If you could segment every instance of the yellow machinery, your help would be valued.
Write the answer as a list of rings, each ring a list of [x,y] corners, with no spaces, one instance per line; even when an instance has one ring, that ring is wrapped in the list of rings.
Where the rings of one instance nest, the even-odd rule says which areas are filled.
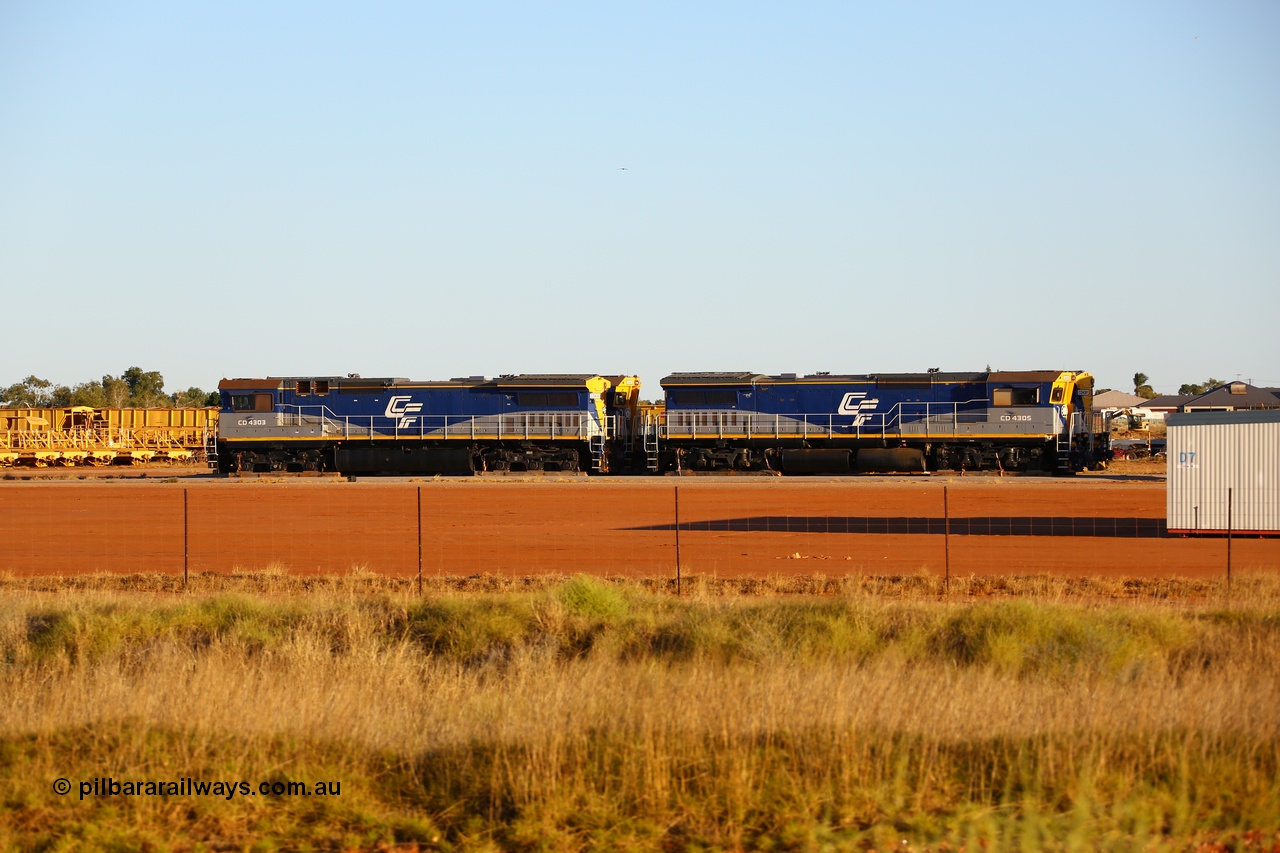
[[[158,461],[187,462],[202,460],[215,438],[218,412],[217,408],[133,409],[112,409],[78,406],[55,408],[20,408],[0,409],[0,467],[19,465],[42,467],[51,466],[130,464]]]

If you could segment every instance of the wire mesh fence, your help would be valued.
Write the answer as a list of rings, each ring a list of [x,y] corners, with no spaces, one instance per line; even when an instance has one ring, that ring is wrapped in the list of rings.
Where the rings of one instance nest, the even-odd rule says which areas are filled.
[[[1238,568],[1280,568],[1280,538],[1241,538],[1231,551],[1221,536],[1170,535],[1164,519],[1164,490],[1074,483],[948,483],[925,478],[884,481],[683,479],[616,481],[567,478],[561,481],[294,482],[102,483],[6,484],[0,491],[0,524],[5,542],[0,571],[17,576],[93,573],[276,572],[329,575],[361,571],[394,576],[588,574],[642,577],[709,576],[968,574],[1092,574],[1215,576],[1227,571],[1228,554]]]

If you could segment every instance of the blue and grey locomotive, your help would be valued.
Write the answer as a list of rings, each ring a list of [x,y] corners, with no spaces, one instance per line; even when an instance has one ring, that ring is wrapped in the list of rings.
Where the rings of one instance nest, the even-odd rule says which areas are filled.
[[[663,378],[664,402],[641,405],[639,380],[633,376],[606,377],[594,374],[469,377],[436,382],[328,377],[222,380],[216,461],[220,471],[322,471],[413,474],[500,471],[589,471],[600,473],[687,471],[771,471],[781,473],[912,472],[931,470],[1075,471],[1102,461],[1107,455],[1107,430],[1092,410],[1093,377],[1081,371],[1048,371],[839,375],[824,374],[679,373]]]
[[[657,436],[656,453],[650,456],[649,467],[660,469],[727,470],[768,469],[784,473],[901,472],[948,469],[1077,470],[1104,458],[1106,431],[1092,414],[1093,377],[1081,371],[1048,371],[842,375],[766,375],[747,373],[674,374],[663,379],[666,411],[640,425],[639,434]]]
[[[258,471],[422,474],[491,471],[608,471],[610,446],[625,436],[640,384],[632,377],[585,375],[516,375],[494,378],[474,377],[428,382],[398,378],[310,377],[223,380],[219,385],[221,399],[216,456],[217,468],[224,473]]]

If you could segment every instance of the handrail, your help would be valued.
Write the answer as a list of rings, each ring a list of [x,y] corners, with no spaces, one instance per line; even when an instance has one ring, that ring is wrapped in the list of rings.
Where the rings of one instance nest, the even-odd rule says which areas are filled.
[[[944,403],[898,402],[887,410],[844,414],[829,412],[767,413],[730,409],[668,409],[663,420],[655,425],[645,423],[648,428],[656,428],[661,437],[702,438],[720,438],[727,434],[751,438],[797,436],[804,438],[850,438],[899,436],[909,427],[948,426],[954,430],[967,423],[987,423],[988,412],[993,408],[984,397],[970,400]],[[1029,413],[1044,412],[1048,418],[1058,407],[1017,407]]]
[[[573,439],[586,441],[598,435],[608,438],[618,434],[619,416],[615,414],[606,415],[604,423],[600,423],[590,412],[553,410],[496,413],[487,415],[411,415],[412,423],[404,424],[403,418],[372,415],[339,415],[323,404],[307,406],[299,405],[282,406],[277,410],[282,426],[318,426],[324,434],[340,435],[344,438],[359,437],[395,439],[410,437],[425,439],[491,438],[497,440],[527,440],[541,436],[557,439]]]

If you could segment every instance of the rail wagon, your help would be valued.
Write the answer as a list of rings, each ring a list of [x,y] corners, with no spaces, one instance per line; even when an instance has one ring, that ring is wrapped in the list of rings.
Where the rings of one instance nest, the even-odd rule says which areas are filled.
[[[771,470],[783,473],[907,472],[950,469],[1070,472],[1105,461],[1109,430],[1092,409],[1093,376],[1080,371],[1040,370],[1011,372],[870,374],[866,375],[719,373],[676,373],[663,378],[665,412],[647,414],[637,428],[649,470],[732,471]]]
[[[58,466],[128,464],[157,461],[186,462],[203,458],[213,445],[217,422],[217,410],[213,408],[99,408],[84,406],[0,409],[0,465]]]
[[[626,444],[639,390],[639,379],[625,376],[609,378],[596,374],[548,375],[520,374],[492,378],[477,376],[438,381],[415,381],[403,378],[303,377],[222,380],[219,385],[221,400],[217,449],[212,464],[225,473],[334,471],[349,474],[446,474],[494,471],[609,471],[618,464],[620,451]]]

